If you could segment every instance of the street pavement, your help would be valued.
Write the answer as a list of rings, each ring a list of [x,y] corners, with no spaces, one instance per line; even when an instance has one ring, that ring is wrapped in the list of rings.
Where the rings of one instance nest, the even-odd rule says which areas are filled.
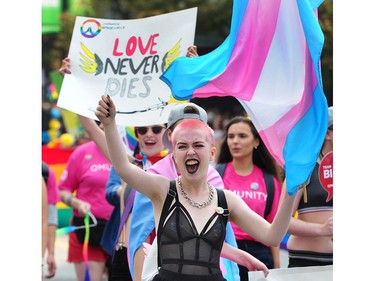
[[[56,236],[55,249],[55,258],[57,266],[56,276],[52,279],[47,279],[45,280],[58,281],[75,281],[76,279],[74,266],[72,263],[68,263],[67,261],[68,245],[68,234],[64,234],[62,235]]]
[[[55,277],[52,279],[47,279],[45,280],[58,281],[74,281],[76,280],[74,267],[73,264],[67,262],[68,242],[68,234],[64,234],[56,237],[55,250],[55,256],[57,267],[57,271]],[[286,268],[288,263],[288,256],[286,250],[280,250],[280,260],[282,268]]]

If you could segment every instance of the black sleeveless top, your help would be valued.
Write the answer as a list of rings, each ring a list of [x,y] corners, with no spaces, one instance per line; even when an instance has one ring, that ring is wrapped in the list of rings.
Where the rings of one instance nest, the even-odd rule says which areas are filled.
[[[160,220],[157,234],[158,244],[158,258],[159,266],[163,270],[171,271],[177,274],[198,275],[206,275],[217,274],[221,275],[220,264],[220,255],[222,247],[226,234],[226,225],[229,214],[226,199],[223,190],[217,189],[218,199],[218,206],[223,209],[218,208],[216,212],[210,217],[202,231],[198,233],[194,223],[190,215],[184,206],[180,203],[176,189],[176,181],[171,181],[168,195],[164,204]]]

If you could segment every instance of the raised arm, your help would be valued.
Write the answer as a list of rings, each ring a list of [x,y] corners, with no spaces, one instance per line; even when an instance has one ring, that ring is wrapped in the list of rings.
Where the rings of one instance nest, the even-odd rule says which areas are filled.
[[[82,126],[87,133],[91,140],[93,140],[99,148],[105,157],[109,160],[109,154],[105,138],[104,132],[100,128],[95,122],[94,120],[84,116],[77,114],[77,115]],[[64,77],[67,74],[71,74],[70,65],[70,59],[71,58],[67,57],[62,60],[62,64],[59,70],[60,75]]]
[[[105,157],[110,161],[109,151],[108,150],[104,132],[95,122],[93,119],[77,114],[78,117],[81,124],[83,128],[86,132],[91,140],[93,140]],[[70,65],[70,61],[69,57],[67,57],[62,60],[62,64],[59,70],[60,75],[64,77],[67,74],[71,74]],[[134,159],[131,155],[128,155],[129,160],[133,163]]]
[[[84,129],[87,133],[91,140],[93,140],[105,157],[109,160],[110,160],[109,154],[105,137],[104,131],[100,129],[100,127],[96,124],[94,120],[84,116],[77,114],[78,118]]]
[[[161,205],[164,201],[166,195],[169,188],[169,180],[163,176],[147,173],[138,167],[130,163],[124,146],[118,132],[115,121],[116,109],[113,100],[108,96],[103,95],[95,112],[96,115],[103,125],[107,144],[112,165],[115,167],[116,171],[121,178],[133,188],[149,197],[153,203],[157,202]]]
[[[278,211],[272,223],[271,224],[262,217],[250,209],[242,199],[231,191],[225,191],[226,193],[228,204],[230,211],[230,220],[236,224],[251,236],[265,245],[274,246],[279,246],[288,229],[293,210],[293,206],[295,195],[289,196],[286,191],[281,198],[281,201]],[[285,190],[285,181],[283,187]]]

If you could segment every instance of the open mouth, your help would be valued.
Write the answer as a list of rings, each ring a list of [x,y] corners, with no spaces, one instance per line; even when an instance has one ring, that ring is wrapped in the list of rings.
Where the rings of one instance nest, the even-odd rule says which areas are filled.
[[[190,159],[185,162],[186,169],[188,173],[192,174],[196,172],[198,170],[199,166],[199,161],[195,159]]]
[[[152,140],[148,140],[143,143],[147,146],[152,146],[156,144],[156,141]]]

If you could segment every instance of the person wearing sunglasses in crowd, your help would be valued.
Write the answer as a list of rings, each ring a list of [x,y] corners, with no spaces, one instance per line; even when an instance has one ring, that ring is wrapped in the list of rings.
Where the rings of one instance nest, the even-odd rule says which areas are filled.
[[[112,99],[108,96],[103,95],[99,101],[95,114],[103,125],[111,161],[121,178],[139,192],[144,194],[151,199],[154,209],[158,248],[159,271],[151,280],[158,281],[183,281],[198,280],[225,281],[220,266],[220,255],[225,237],[227,221],[233,221],[252,236],[263,243],[276,246],[280,243],[286,232],[291,218],[295,195],[285,195],[275,218],[271,224],[250,209],[242,199],[231,191],[221,189],[217,189],[207,182],[207,174],[209,166],[215,155],[213,131],[206,123],[196,119],[189,119],[181,121],[174,130],[171,136],[173,157],[180,175],[172,181],[167,177],[146,172],[130,163],[115,124],[116,109]]]

